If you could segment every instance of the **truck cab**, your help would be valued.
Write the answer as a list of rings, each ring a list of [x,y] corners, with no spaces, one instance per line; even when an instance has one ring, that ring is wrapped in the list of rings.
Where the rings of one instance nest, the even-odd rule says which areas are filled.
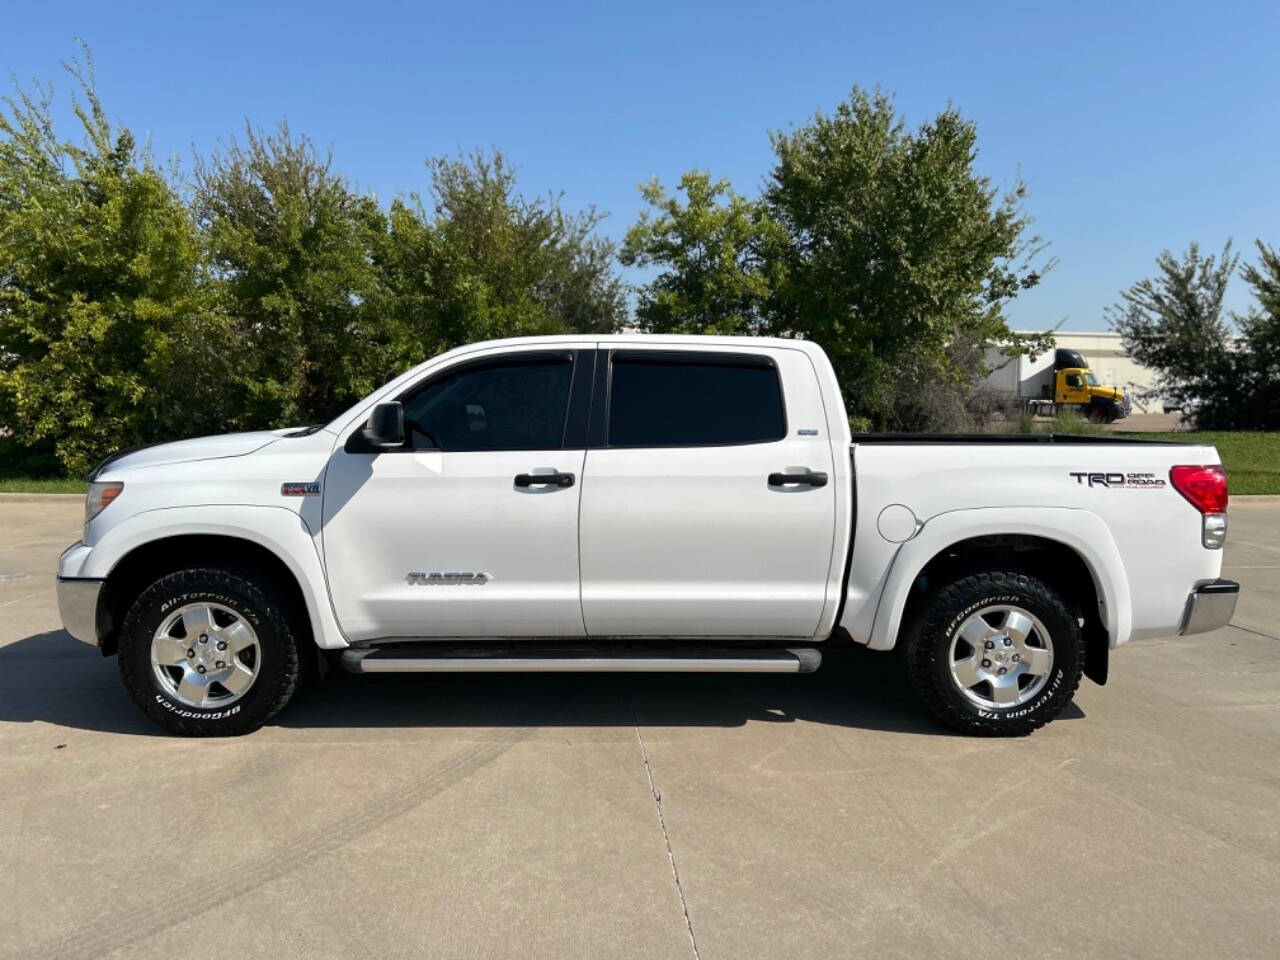
[[[1121,388],[1102,385],[1089,367],[1087,361],[1079,351],[1060,348],[1055,351],[1054,378],[1054,404],[1061,406],[1082,407],[1087,417],[1096,422],[1113,422],[1129,415],[1132,402]]]

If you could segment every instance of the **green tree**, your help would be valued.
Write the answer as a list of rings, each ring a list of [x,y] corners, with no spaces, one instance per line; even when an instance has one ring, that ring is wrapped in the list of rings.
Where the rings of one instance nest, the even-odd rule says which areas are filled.
[[[372,255],[386,229],[386,218],[374,197],[356,192],[304,136],[295,138],[283,122],[274,133],[264,135],[247,127],[245,145],[234,141],[213,156],[196,161],[194,208],[206,243],[211,285],[221,311],[229,318],[237,339],[236,368],[229,372],[227,388],[239,391],[239,422],[245,426],[279,426],[327,420],[369,390],[388,373],[376,346],[386,339],[382,318],[366,306],[375,296],[379,280]]]
[[[370,315],[380,318],[377,327],[362,334],[370,355],[379,359],[381,374],[369,388],[455,345],[442,335],[437,324],[435,289],[440,277],[440,236],[415,197],[394,199],[387,215],[386,229],[377,240],[372,252],[372,263],[377,276],[377,285],[367,304]]]
[[[479,340],[525,335],[610,332],[621,326],[626,316],[625,293],[613,267],[615,247],[594,232],[601,218],[594,210],[573,214],[562,209],[556,197],[529,202],[517,191],[515,173],[500,152],[428,160],[431,207],[414,193],[391,203],[386,229],[374,247],[371,260],[378,286],[366,304],[368,313],[379,320],[364,335],[387,376],[448,349]]]
[[[86,50],[86,61],[67,64],[81,91],[72,101],[84,138],[79,144],[59,139],[50,116],[51,94],[43,89],[33,96],[19,89],[0,109],[0,418],[24,449],[52,449],[64,469],[81,474],[114,449],[200,431],[217,419],[217,398],[206,360],[222,333],[197,284],[199,249],[196,227],[173,184],[138,149],[128,128],[112,129],[97,95]]]
[[[727,180],[712,181],[708,172],[690,171],[681,178],[680,189],[686,200],[669,195],[656,178],[641,187],[642,196],[655,212],[643,211],[637,223],[628,230],[619,258],[624,265],[640,267],[661,266],[665,270],[640,289],[636,310],[636,322],[648,331],[730,335],[764,334],[770,331],[770,299],[780,282],[779,264],[765,256],[786,242],[762,205],[735,193]]]
[[[1242,270],[1242,276],[1252,289],[1258,305],[1244,315],[1235,317],[1242,336],[1236,349],[1231,352],[1232,379],[1239,396],[1228,412],[1236,428],[1267,430],[1280,429],[1280,253],[1257,239],[1259,263],[1246,265]]]
[[[1196,409],[1196,420],[1206,426],[1218,425],[1230,418],[1230,407],[1235,404],[1229,326],[1222,307],[1229,283],[1239,261],[1228,242],[1219,256],[1204,255],[1194,242],[1180,258],[1167,250],[1158,255],[1156,275],[1133,284],[1105,314],[1110,327],[1121,334],[1126,351],[1140,364],[1158,372],[1155,392],[1186,410]]]
[[[1016,295],[1036,285],[1047,265],[1035,266],[1043,249],[1020,210],[1026,191],[1020,181],[1003,194],[975,170],[976,128],[950,107],[916,130],[909,130],[886,96],[856,89],[830,116],[819,113],[793,132],[772,134],[776,163],[759,200],[745,201],[725,185],[693,172],[681,180],[688,202],[673,202],[656,182],[642,189],[657,215],[643,217],[629,235],[623,257],[637,265],[658,265],[663,272],[641,289],[636,315],[649,329],[765,333],[811,339],[824,347],[836,368],[853,422],[861,427],[913,430],[952,424],[971,383],[986,371],[974,358],[996,343],[1016,351],[1033,345],[1008,329],[1003,310]]]
[[[1280,429],[1280,253],[1257,240],[1258,263],[1245,265],[1240,272],[1258,302],[1247,313],[1233,316],[1235,331],[1223,309],[1226,292],[1239,261],[1228,242],[1219,256],[1204,256],[1195,243],[1179,258],[1165,250],[1157,259],[1158,274],[1132,285],[1106,314],[1112,328],[1121,333],[1124,345],[1134,359],[1157,372],[1156,392],[1181,407],[1200,429]]]
[[[625,292],[613,269],[614,247],[594,232],[601,218],[592,210],[576,214],[563,211],[556,197],[528,202],[517,192],[515,173],[500,153],[429,160],[431,210],[415,194],[396,199],[385,213],[373,196],[357,193],[305,137],[296,139],[283,124],[274,134],[263,136],[249,128],[244,147],[235,143],[197,165],[195,205],[207,244],[213,290],[240,343],[244,369],[228,383],[241,391],[242,423],[255,426],[326,420],[397,372],[460,344],[498,337],[614,330],[625,318]]]
[[[472,341],[500,337],[563,333],[602,333],[615,331],[626,319],[625,291],[613,268],[614,244],[594,232],[602,218],[593,208],[576,214],[563,210],[558,196],[528,201],[517,190],[515,172],[500,152],[476,152],[467,157],[430,159],[434,266],[428,281],[434,345],[441,349]]]
[[[786,280],[775,298],[775,326],[820,343],[832,359],[854,413],[878,428],[921,430],[933,425],[930,391],[936,385],[967,385],[983,373],[981,367],[954,365],[956,343],[965,344],[964,353],[994,344],[1019,343],[1004,319],[1003,309],[1015,296],[1039,283],[1043,269],[1033,265],[1041,249],[1038,239],[1025,237],[1029,221],[1020,211],[1026,187],[1019,181],[1003,194],[975,170],[977,134],[974,124],[950,107],[914,131],[909,130],[886,95],[857,90],[829,116],[818,113],[802,128],[772,136],[777,161],[763,198],[771,217],[785,228],[789,241],[781,252]]]
[[[1273,322],[1280,322],[1280,253],[1265,244],[1259,239],[1254,242],[1259,254],[1259,264],[1246,264],[1242,271],[1243,278],[1253,289],[1259,308],[1253,315],[1269,319]]]

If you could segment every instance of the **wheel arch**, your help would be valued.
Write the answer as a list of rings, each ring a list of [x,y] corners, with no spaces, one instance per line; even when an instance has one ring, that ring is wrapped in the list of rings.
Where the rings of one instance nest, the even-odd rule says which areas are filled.
[[[91,553],[94,570],[85,572],[104,580],[103,605],[109,617],[109,630],[99,638],[104,654],[114,653],[117,632],[128,606],[147,586],[166,573],[194,565],[205,564],[246,568],[272,578],[303,619],[313,641],[322,649],[346,646],[330,605],[323,570],[313,541],[300,517],[288,511],[269,508],[252,509],[254,522],[229,523],[216,507],[191,508],[187,518],[179,523],[163,516],[170,511],[159,510],[141,514],[115,528]]]
[[[894,557],[880,598],[868,645],[875,649],[892,649],[916,604],[928,595],[929,581],[949,571],[971,569],[996,562],[1028,570],[1055,584],[1079,605],[1085,624],[1088,657],[1085,674],[1101,684],[1106,680],[1109,649],[1128,640],[1132,613],[1127,578],[1115,543],[1102,520],[1088,511],[1061,508],[983,508],[943,514],[931,519]]]

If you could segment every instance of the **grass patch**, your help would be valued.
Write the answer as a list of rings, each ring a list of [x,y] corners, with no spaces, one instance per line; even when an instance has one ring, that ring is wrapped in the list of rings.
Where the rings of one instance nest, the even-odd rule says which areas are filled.
[[[1123,435],[1149,439],[1216,446],[1228,476],[1229,488],[1232,494],[1248,495],[1263,494],[1280,495],[1280,432],[1262,432],[1193,431],[1169,433],[1137,433]]]
[[[80,479],[68,478],[44,478],[19,476],[7,477],[0,476],[0,493],[41,493],[84,494],[88,488],[88,483]]]
[[[1106,424],[1093,423],[1075,411],[1061,409],[1053,419],[1038,419],[1030,410],[1023,408],[1013,418],[1006,421],[995,421],[987,427],[988,432],[1027,434],[1051,433],[1078,436],[1093,437],[1110,435]]]

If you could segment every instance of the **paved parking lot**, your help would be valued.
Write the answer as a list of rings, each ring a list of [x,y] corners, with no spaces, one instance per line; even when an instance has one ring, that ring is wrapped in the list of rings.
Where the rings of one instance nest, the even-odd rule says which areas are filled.
[[[853,650],[808,677],[768,676],[332,676],[262,732],[238,740],[190,741],[161,736],[128,701],[111,662],[60,632],[51,580],[58,552],[79,535],[80,500],[0,498],[0,574],[29,574],[0,582],[0,957],[634,957],[655,958],[1017,956],[1021,957],[1280,957],[1280,502],[1235,502],[1225,573],[1246,586],[1234,625],[1211,635],[1132,645],[1114,655],[1109,686],[1084,685],[1068,714],[1027,740],[989,741],[952,736],[921,714],[890,657]]]

